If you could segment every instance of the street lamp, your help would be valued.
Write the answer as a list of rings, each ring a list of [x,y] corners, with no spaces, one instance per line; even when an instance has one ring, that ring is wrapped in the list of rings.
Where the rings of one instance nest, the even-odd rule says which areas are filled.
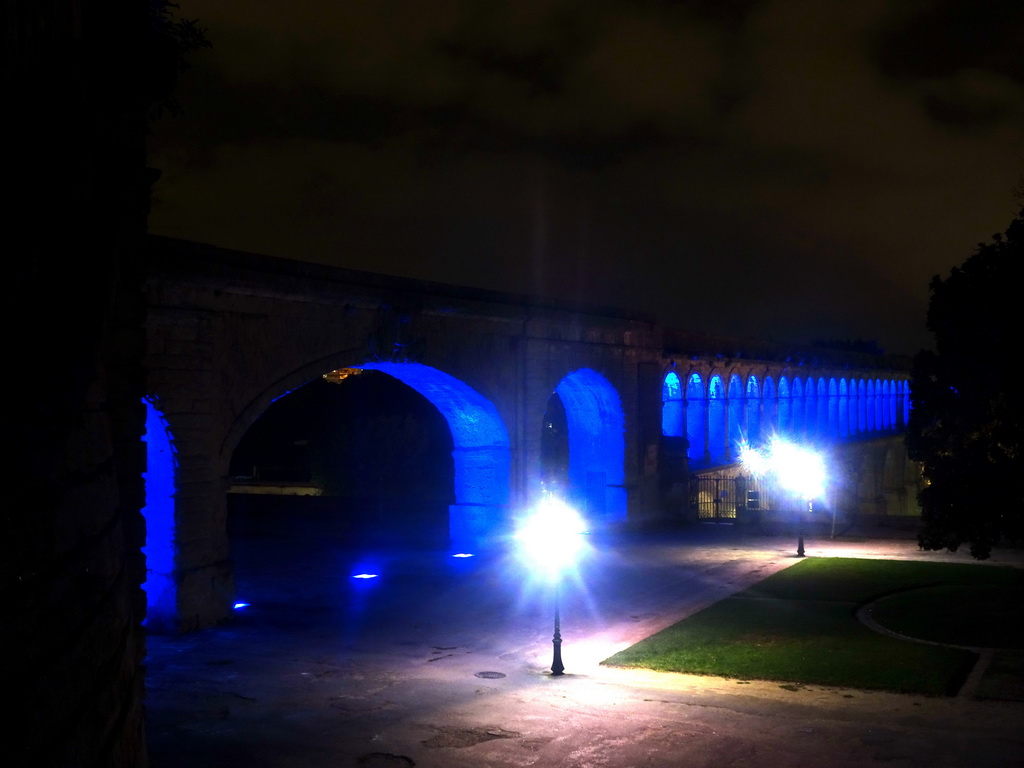
[[[531,572],[539,574],[554,587],[554,620],[552,675],[559,676],[565,672],[561,657],[561,643],[559,602],[560,596],[560,583],[565,571],[577,561],[581,554],[584,546],[585,523],[577,511],[558,498],[546,494],[531,514],[525,519],[516,534],[520,555],[530,566]]]
[[[760,476],[771,476],[781,487],[799,497],[806,503],[806,511],[808,515],[813,512],[813,498],[823,495],[825,483],[825,468],[822,456],[811,449],[773,437],[764,453],[745,446],[740,455],[742,463],[754,474]],[[803,507],[798,515],[798,536],[797,557],[805,556],[803,526],[805,513]]]

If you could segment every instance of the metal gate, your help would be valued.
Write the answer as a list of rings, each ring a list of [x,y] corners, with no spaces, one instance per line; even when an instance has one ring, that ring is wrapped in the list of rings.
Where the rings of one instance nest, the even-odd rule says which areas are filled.
[[[707,521],[734,521],[738,518],[755,518],[759,512],[773,510],[774,500],[770,486],[759,479],[743,477],[733,478],[707,477],[695,476],[690,478],[690,507],[696,511],[698,520]]]

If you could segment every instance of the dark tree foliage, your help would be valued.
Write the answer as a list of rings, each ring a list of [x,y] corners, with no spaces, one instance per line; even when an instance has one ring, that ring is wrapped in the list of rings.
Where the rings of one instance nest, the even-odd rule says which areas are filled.
[[[213,47],[206,35],[206,30],[199,27],[198,19],[182,19],[177,16],[179,5],[169,0],[149,0],[151,32],[157,37],[166,39],[174,49],[176,66],[179,72],[187,71],[189,66],[186,55],[199,49]]]
[[[181,107],[173,93],[178,75],[189,70],[188,55],[205,48],[211,48],[212,44],[197,19],[183,19],[178,16],[179,5],[169,0],[149,0],[150,36],[145,42],[146,56],[153,62],[150,67],[154,74],[154,97],[149,113],[149,121],[155,121],[165,113],[177,115],[181,113]]]
[[[921,463],[927,484],[919,495],[924,520],[918,541],[924,549],[953,551],[966,542],[975,558],[986,559],[997,542],[1019,540],[1024,532],[1024,469],[1021,458],[1024,413],[1019,362],[1021,346],[1024,262],[1024,208],[1003,235],[996,234],[945,279],[932,278],[927,327],[935,336],[935,351],[921,351],[915,358],[911,385],[913,401],[906,440],[910,457]]]

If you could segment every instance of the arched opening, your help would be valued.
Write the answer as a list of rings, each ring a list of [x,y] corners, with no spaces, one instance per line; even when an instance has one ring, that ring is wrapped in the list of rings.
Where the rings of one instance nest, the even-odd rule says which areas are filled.
[[[684,437],[684,417],[682,387],[678,375],[674,372],[669,372],[664,379],[662,389],[662,436],[667,437]]]
[[[659,480],[663,492],[667,492],[674,484],[684,482],[686,477],[687,467],[686,417],[683,397],[682,384],[678,375],[673,371],[669,371],[664,377],[662,387],[661,437],[658,456],[659,466]]]
[[[777,430],[780,435],[787,436],[791,434],[792,430],[792,414],[790,386],[789,381],[786,376],[781,376],[779,380],[778,391],[778,421]]]
[[[146,541],[142,550],[146,561],[146,580],[143,586],[147,600],[146,627],[151,630],[173,629],[176,623],[177,609],[176,583],[174,577],[175,476],[176,462],[171,435],[166,421],[153,399],[148,397],[143,399],[146,410],[146,428],[144,439],[146,450],[147,468],[143,475],[145,491],[145,505],[142,511],[146,525]]]
[[[857,390],[857,433],[863,433],[869,430],[868,418],[868,386],[864,379],[859,379]]]
[[[827,409],[828,437],[832,440],[838,440],[841,434],[839,390],[839,384],[835,378],[831,377],[828,382],[828,402]]]
[[[454,503],[449,506],[449,529],[451,545],[457,548],[477,546],[498,533],[507,520],[509,497],[510,444],[507,430],[493,403],[467,384],[437,369],[422,364],[381,362],[362,364],[359,369],[379,371],[395,378],[412,388],[434,405],[447,422],[453,443],[452,457],[454,466]]]
[[[762,407],[761,432],[762,436],[770,436],[778,433],[778,402],[776,388],[774,380],[771,376],[766,376],[763,383],[761,401]]]
[[[896,383],[892,380],[886,380],[883,385],[885,396],[885,408],[886,412],[885,419],[885,423],[886,429],[891,430],[895,429],[897,425],[896,411]]]
[[[806,430],[804,381],[799,377],[794,377],[792,381],[791,398],[791,426],[789,432],[790,436],[798,440],[803,438]]]
[[[746,399],[746,422],[747,440],[750,445],[757,445],[761,443],[761,389],[756,376],[750,375],[747,381],[745,393]]]
[[[817,382],[816,407],[814,438],[825,440],[829,438],[830,433],[829,414],[829,387],[824,377],[819,377]]]
[[[549,398],[543,421],[540,450],[541,480],[544,489],[557,495],[562,495],[569,485],[569,447],[568,424],[564,404],[557,393],[552,393]]]
[[[707,402],[703,382],[699,374],[693,373],[688,379],[686,391],[686,420],[687,456],[692,466],[702,466],[706,464]]]
[[[866,385],[865,405],[866,419],[866,431],[873,432],[877,429],[877,402],[875,380],[868,379]]]
[[[258,534],[330,542],[337,547],[444,547],[448,541],[448,508],[453,496],[452,438],[444,418],[430,402],[398,380],[377,372],[359,373],[349,368],[344,375],[318,378],[273,401],[245,433],[233,452],[229,472],[232,479],[228,499],[230,529],[233,535]]]
[[[569,451],[569,476],[568,500],[583,512],[590,520],[615,521],[626,519],[626,495],[624,487],[624,417],[618,393],[607,379],[592,369],[580,369],[566,376],[557,386],[555,392],[564,407],[567,426]]]
[[[261,510],[290,510],[294,527],[304,518],[312,530],[345,546],[440,548],[450,545],[462,548],[476,546],[495,533],[507,516],[510,441],[494,406],[468,385],[436,369],[412,363],[369,363],[332,372],[275,400],[240,441],[231,460],[231,474],[235,479],[229,499],[239,525],[258,521]]]
[[[741,447],[745,438],[745,413],[744,409],[745,403],[743,384],[739,375],[732,374],[729,381],[728,392],[728,430],[730,457],[735,460],[740,454]]]
[[[840,378],[839,383],[839,399],[838,406],[839,436],[842,440],[848,438],[850,434],[850,426],[849,385],[846,378]]]
[[[726,464],[728,452],[728,442],[726,434],[727,424],[726,403],[727,403],[724,384],[721,376],[716,375],[711,378],[708,391],[708,441],[711,465]]]

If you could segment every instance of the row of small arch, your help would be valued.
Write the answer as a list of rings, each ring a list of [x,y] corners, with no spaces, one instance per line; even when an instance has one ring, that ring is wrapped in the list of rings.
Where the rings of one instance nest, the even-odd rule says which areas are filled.
[[[731,374],[727,389],[722,375],[713,375],[706,385],[702,376],[695,372],[689,375],[685,387],[676,371],[669,371],[662,381],[662,434],[666,437],[684,437],[688,440],[687,457],[693,465],[727,463],[736,457],[742,443],[758,444],[772,434],[782,434],[792,438],[841,440],[860,435],[901,429],[905,423],[910,409],[909,385],[907,380],[833,377],[779,377],[778,382],[769,376],[760,381],[755,374],[744,379],[738,374]]]

